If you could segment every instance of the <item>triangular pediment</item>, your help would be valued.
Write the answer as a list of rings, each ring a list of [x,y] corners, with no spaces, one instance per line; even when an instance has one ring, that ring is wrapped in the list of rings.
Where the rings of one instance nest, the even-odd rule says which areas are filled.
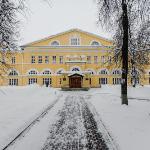
[[[99,45],[106,46],[111,46],[113,45],[113,41],[102,37],[98,35],[91,33],[78,29],[70,29],[70,30],[63,32],[53,35],[50,36],[30,43],[23,45],[23,47],[38,46],[51,46],[51,43],[54,42],[59,43],[59,46],[68,46],[70,45],[70,41],[71,37],[79,37],[81,42],[80,43],[81,46],[85,46],[86,44],[86,46],[91,45],[92,42],[95,41],[99,43],[101,44]]]

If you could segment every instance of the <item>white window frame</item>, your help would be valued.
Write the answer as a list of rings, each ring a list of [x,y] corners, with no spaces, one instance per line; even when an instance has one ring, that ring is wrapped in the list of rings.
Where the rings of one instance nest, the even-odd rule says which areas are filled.
[[[35,56],[31,56],[31,63],[34,64],[35,62]]]
[[[29,85],[37,83],[37,78],[30,78],[29,77],[28,82]]]
[[[42,56],[38,56],[38,63],[41,64],[42,62]]]
[[[18,79],[9,79],[9,85],[12,86],[18,86]]]
[[[71,37],[70,40],[70,45],[75,46],[81,45],[80,44],[80,38],[78,37]]]

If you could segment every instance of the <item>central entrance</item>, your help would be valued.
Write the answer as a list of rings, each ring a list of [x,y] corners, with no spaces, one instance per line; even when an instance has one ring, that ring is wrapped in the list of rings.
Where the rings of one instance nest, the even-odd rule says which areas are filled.
[[[81,88],[82,86],[82,82],[83,76],[76,74],[69,76],[69,87],[72,88]]]

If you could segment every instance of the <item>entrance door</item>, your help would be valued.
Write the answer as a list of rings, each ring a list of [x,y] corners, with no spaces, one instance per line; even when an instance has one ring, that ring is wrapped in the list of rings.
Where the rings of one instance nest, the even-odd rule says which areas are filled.
[[[69,87],[72,88],[81,88],[82,77],[80,76],[71,76],[69,79]]]

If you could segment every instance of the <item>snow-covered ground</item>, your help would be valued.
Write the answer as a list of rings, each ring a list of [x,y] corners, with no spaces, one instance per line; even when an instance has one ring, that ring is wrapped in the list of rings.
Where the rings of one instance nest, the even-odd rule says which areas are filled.
[[[45,108],[47,107],[47,105],[53,102],[58,94],[58,91],[55,89],[43,87],[40,87],[36,85],[31,85],[33,86],[17,87],[0,87],[0,149],[12,139],[20,131],[31,121]]]
[[[121,150],[149,150],[150,148],[150,141],[149,143],[150,135],[150,87],[139,87],[135,88],[129,87],[128,92],[129,98],[133,98],[129,99],[129,106],[121,105],[120,94],[120,86],[104,86],[100,89],[91,89],[89,95],[91,95],[92,96],[90,100],[90,101],[94,106],[102,119],[106,127],[116,142],[119,146]],[[136,97],[138,99],[132,99]]]
[[[129,93],[129,106],[121,105],[120,92],[120,86],[101,86],[103,88],[91,89],[87,92],[61,92],[57,89],[35,86],[27,86],[25,87],[0,87],[0,149],[18,132],[45,108],[55,100],[58,95],[62,94],[61,100],[54,107],[46,117],[40,121],[39,125],[37,124],[28,135],[23,138],[20,143],[12,147],[13,150],[20,150],[22,146],[27,146],[23,149],[36,150],[41,149],[41,145],[45,143],[48,135],[50,125],[55,123],[58,118],[56,118],[58,111],[62,109],[64,105],[64,100],[66,96],[72,95],[83,96],[87,102],[92,104],[95,108],[98,113],[98,117],[102,120],[106,128],[110,133],[115,142],[117,143],[121,150],[150,150],[150,141],[149,143],[150,135],[150,87],[147,86],[134,88],[130,87],[128,91]],[[40,131],[39,133],[36,131]],[[25,143],[30,142],[27,144]]]

